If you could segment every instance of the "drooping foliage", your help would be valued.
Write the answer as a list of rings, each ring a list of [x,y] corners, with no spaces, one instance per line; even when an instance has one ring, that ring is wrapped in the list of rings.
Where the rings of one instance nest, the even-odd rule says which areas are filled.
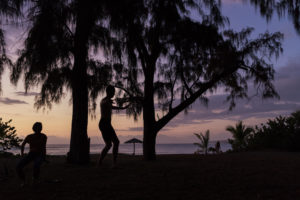
[[[20,8],[22,4],[22,0],[0,0],[0,94],[2,90],[1,80],[1,76],[4,70],[4,66],[7,65],[7,66],[11,66],[11,61],[8,57],[6,53],[6,48],[4,24],[12,23],[12,20],[17,18],[16,17],[20,15]]]
[[[74,59],[75,49],[74,42],[76,31],[76,18],[80,9],[77,1],[57,0],[44,0],[40,1],[34,1],[28,4],[28,15],[26,18],[30,20],[28,36],[25,41],[25,48],[21,50],[20,56],[12,72],[11,77],[12,83],[16,83],[24,72],[25,78],[25,87],[26,91],[35,86],[42,85],[41,93],[36,99],[35,107],[39,108],[46,106],[51,107],[53,102],[58,104],[65,93],[72,88],[72,72],[74,65]],[[103,91],[108,82],[111,78],[111,65],[95,58],[87,56],[87,69],[88,77],[87,86],[89,89],[90,105],[93,106],[98,95],[99,91]],[[89,50],[99,51],[99,48],[107,48],[110,41],[107,31],[99,21],[103,18],[103,13],[101,5],[95,3],[92,16],[96,19],[91,22],[93,26],[88,34],[88,40],[85,45],[87,45]]]
[[[298,34],[300,34],[300,1],[298,0],[251,0],[250,2],[257,8],[260,10],[261,15],[267,19],[269,22],[276,11],[279,17],[281,17],[288,16],[292,21],[294,25],[294,27]]]
[[[199,4],[199,1],[146,1],[147,3],[142,11],[142,17],[133,12],[126,13],[113,21],[118,21],[117,28],[122,28],[126,30],[123,36],[125,56],[123,63],[128,66],[123,72],[125,82],[119,81],[120,86],[126,85],[127,89],[138,96],[142,95],[146,77],[152,71],[154,75],[153,88],[160,107],[163,111],[168,111],[179,95],[182,103],[199,91],[203,94],[208,91],[213,91],[219,86],[224,86],[229,95],[228,99],[234,107],[234,99],[247,97],[247,82],[252,79],[256,85],[261,87],[263,97],[277,96],[272,83],[274,71],[271,64],[266,62],[265,58],[279,55],[282,50],[281,45],[282,34],[278,33],[272,34],[267,32],[254,39],[250,39],[253,28],[246,28],[239,32],[228,30],[222,32],[219,28],[223,26],[227,19],[220,15],[217,4],[209,4],[211,11],[210,15],[200,15],[197,21],[190,17],[190,12],[194,9],[203,11],[203,4]],[[202,99],[206,101],[205,95],[199,95]],[[122,8],[127,8],[125,4]],[[207,86],[208,82],[212,84]]]

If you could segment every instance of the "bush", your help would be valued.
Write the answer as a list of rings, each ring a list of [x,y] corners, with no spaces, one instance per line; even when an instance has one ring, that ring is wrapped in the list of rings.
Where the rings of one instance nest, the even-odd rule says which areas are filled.
[[[10,120],[6,122],[2,121],[2,118],[0,118],[0,152],[4,152],[7,150],[12,148],[13,147],[18,147],[20,146],[20,142],[22,142],[22,140],[21,139],[17,137],[15,127],[10,125],[10,124],[12,120]]]
[[[300,111],[292,113],[290,117],[285,117],[279,116],[272,120],[268,120],[268,122],[260,126],[256,126],[253,133],[248,139],[248,144],[247,148],[252,150],[265,149],[273,149],[293,151],[300,151]]]

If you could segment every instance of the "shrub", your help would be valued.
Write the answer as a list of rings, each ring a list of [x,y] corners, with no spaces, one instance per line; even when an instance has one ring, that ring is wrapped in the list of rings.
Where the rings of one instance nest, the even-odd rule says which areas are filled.
[[[293,151],[300,151],[300,111],[292,113],[290,117],[285,117],[279,116],[272,120],[270,119],[264,124],[255,127],[254,132],[248,139],[248,149],[273,149]]]
[[[13,147],[19,147],[22,140],[21,139],[17,137],[15,127],[10,125],[10,124],[12,120],[10,120],[6,122],[2,121],[2,118],[0,118],[0,152],[4,152],[9,149],[10,149]]]

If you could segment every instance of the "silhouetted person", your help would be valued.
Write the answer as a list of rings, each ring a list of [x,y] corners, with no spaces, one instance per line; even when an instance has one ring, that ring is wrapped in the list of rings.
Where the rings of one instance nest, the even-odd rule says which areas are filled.
[[[217,154],[221,153],[221,148],[220,143],[218,140],[215,145],[215,149]]]
[[[105,143],[105,146],[102,151],[99,160],[98,165],[101,165],[104,158],[107,154],[107,153],[113,145],[113,168],[116,164],[117,156],[118,154],[119,140],[116,134],[114,129],[111,124],[112,109],[113,110],[114,109],[118,110],[119,109],[126,109],[129,105],[125,107],[121,107],[113,106],[113,102],[112,98],[115,94],[115,89],[113,86],[109,85],[106,89],[106,97],[104,97],[101,101],[100,106],[101,114],[101,118],[99,124],[99,128],[102,134],[103,139]]]
[[[25,182],[25,175],[23,171],[23,168],[28,164],[33,161],[34,162],[33,171],[33,180],[35,184],[38,181],[40,172],[40,167],[44,160],[45,160],[46,152],[46,147],[47,137],[45,134],[41,133],[42,129],[42,123],[38,122],[35,122],[32,128],[34,132],[33,134],[29,134],[24,140],[21,146],[21,156],[23,157],[17,166],[17,173],[19,177],[22,181],[22,185],[20,186],[24,186]],[[27,143],[28,143],[30,148],[29,152],[25,157],[24,154],[24,148],[26,144]]]

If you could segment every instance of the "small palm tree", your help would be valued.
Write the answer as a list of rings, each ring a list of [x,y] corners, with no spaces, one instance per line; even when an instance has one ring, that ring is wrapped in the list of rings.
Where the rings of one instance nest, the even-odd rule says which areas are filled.
[[[195,152],[199,153],[197,152],[203,152],[206,156],[208,152],[209,138],[210,140],[210,133],[208,129],[205,133],[205,136],[203,133],[197,134],[199,133],[194,133],[194,134],[200,141],[200,143],[194,143],[195,146],[196,144],[199,148],[200,149]]]
[[[249,136],[253,130],[253,128],[244,126],[242,121],[239,121],[236,125],[235,127],[231,126],[227,126],[226,130],[230,132],[232,134],[233,138],[234,139],[228,139],[228,141],[231,145],[233,150],[239,151],[245,149],[247,146],[247,140]]]

